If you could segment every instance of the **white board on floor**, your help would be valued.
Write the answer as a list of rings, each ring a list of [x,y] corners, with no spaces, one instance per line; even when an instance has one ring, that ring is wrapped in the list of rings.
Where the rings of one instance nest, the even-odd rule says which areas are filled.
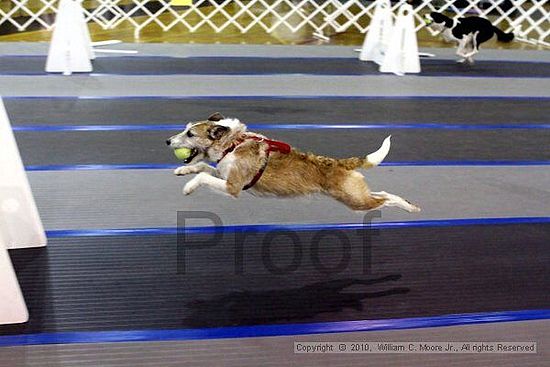
[[[9,249],[17,248],[45,246],[47,241],[44,230],[24,168],[8,117],[3,103],[0,97],[0,231],[3,241],[3,246]]]
[[[0,238],[0,324],[7,324],[22,323],[28,321],[29,316],[27,308],[15,273],[7,250],[2,242],[2,238]]]
[[[44,229],[40,218],[24,168],[10,123],[3,102],[0,97],[0,324],[22,323],[28,321],[28,313],[22,293],[8,253],[8,249],[45,246],[47,242]]]

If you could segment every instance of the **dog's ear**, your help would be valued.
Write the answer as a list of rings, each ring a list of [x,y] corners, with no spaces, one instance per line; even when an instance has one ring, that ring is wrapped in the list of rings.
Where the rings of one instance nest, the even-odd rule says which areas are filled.
[[[218,140],[219,139],[230,130],[229,127],[220,125],[216,125],[209,130],[209,137],[214,140]]]
[[[221,113],[217,112],[208,117],[208,121],[212,121],[216,122],[225,119],[225,118]]]

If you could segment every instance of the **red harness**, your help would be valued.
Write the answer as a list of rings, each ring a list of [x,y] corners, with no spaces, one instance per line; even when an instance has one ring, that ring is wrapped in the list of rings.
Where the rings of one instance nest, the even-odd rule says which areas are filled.
[[[247,140],[255,140],[259,142],[267,143],[266,156],[266,161],[254,177],[251,182],[244,186],[242,190],[247,190],[256,184],[261,177],[265,170],[268,164],[269,156],[271,152],[278,152],[284,154],[288,154],[291,150],[291,146],[286,143],[265,138],[256,136],[246,136],[243,138],[238,140],[234,143],[226,150],[223,153],[221,158],[216,162],[218,163],[225,158],[225,156],[235,150],[237,146],[241,144]]]

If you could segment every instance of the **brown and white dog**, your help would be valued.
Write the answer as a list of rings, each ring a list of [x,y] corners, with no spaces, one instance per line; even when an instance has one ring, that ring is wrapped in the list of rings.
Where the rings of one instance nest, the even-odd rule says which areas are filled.
[[[383,192],[371,192],[362,175],[357,169],[374,167],[381,163],[390,150],[390,136],[385,139],[380,149],[364,158],[355,158],[337,159],[301,152],[284,143],[271,140],[262,135],[246,131],[247,127],[237,119],[228,119],[216,112],[206,120],[187,124],[186,129],[181,133],[173,136],[165,142],[173,149],[185,147],[191,149],[191,156],[184,161],[187,165],[178,168],[173,172],[177,175],[198,174],[184,186],[183,193],[187,196],[201,186],[206,186],[237,198],[242,190],[250,188],[253,194],[287,197],[318,193],[331,196],[354,210],[370,210],[388,206],[395,206],[410,212],[417,212],[421,209],[398,196]],[[218,162],[215,168],[204,162]]]

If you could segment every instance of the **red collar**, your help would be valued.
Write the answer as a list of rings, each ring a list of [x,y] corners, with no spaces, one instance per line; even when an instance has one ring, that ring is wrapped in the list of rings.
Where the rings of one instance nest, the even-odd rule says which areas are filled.
[[[269,155],[272,152],[279,152],[283,154],[288,154],[291,150],[291,146],[286,143],[257,136],[251,135],[245,135],[245,136],[237,140],[227,149],[223,153],[221,158],[216,162],[218,163],[225,158],[225,156],[235,150],[237,146],[238,146],[247,140],[255,140],[259,142],[267,143],[266,156],[266,161],[262,167],[254,177],[251,182],[243,187],[243,190],[246,190],[255,185],[261,177],[267,166]]]

